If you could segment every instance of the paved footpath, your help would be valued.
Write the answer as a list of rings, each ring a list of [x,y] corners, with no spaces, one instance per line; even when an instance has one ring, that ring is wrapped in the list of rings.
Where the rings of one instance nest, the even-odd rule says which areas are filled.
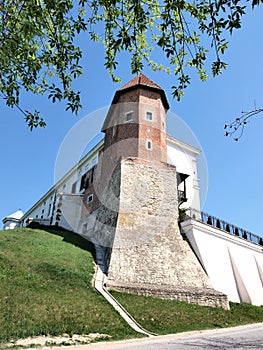
[[[263,350],[263,323],[258,323],[258,324],[213,330],[189,332],[155,337],[151,338],[134,339],[130,340],[114,342],[104,342],[93,344],[63,347],[52,347],[52,350],[160,350],[240,350]]]

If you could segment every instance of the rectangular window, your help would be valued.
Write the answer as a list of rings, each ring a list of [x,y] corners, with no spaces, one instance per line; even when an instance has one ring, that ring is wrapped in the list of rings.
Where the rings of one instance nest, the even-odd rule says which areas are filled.
[[[154,120],[153,119],[153,117],[152,112],[146,112],[146,119],[150,121]]]
[[[93,167],[91,170],[91,175],[90,180],[92,184],[95,179],[96,173],[95,168],[97,167]]]
[[[71,193],[76,193],[76,188],[77,182],[76,182],[72,184]]]
[[[151,150],[152,150],[152,141],[150,140],[146,140],[146,149]]]
[[[127,114],[126,112],[126,121],[129,121],[127,122],[132,121],[133,113],[132,112],[128,112]]]
[[[86,223],[84,223],[82,229],[82,233],[85,234],[87,232],[88,224]]]
[[[115,124],[112,129],[112,136],[114,139],[117,135],[117,127]]]
[[[51,204],[49,204],[47,216],[49,217],[51,212]]]
[[[81,177],[80,190],[78,191],[82,192],[81,191],[86,189],[87,187],[87,183],[86,174],[85,174]]]
[[[93,200],[93,194],[90,194],[87,198],[87,202],[88,204],[92,202]]]

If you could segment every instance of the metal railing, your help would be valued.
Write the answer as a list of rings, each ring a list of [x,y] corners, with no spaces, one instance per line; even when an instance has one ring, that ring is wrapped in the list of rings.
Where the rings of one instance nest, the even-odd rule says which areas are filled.
[[[179,190],[178,191],[178,200],[179,204],[181,204],[187,201],[187,199],[185,195],[185,191]]]
[[[259,236],[241,228],[227,222],[218,218],[203,212],[199,212],[195,209],[189,208],[186,213],[187,213],[187,216],[200,221],[204,223],[208,224],[214,227],[225,231],[231,234],[235,235],[252,242],[260,245],[263,246],[263,237]]]

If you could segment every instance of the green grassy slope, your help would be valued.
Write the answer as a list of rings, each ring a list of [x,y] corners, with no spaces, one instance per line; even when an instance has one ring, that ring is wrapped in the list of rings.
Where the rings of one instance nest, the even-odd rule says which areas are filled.
[[[102,333],[110,335],[114,339],[138,336],[118,315],[99,293],[92,288],[91,281],[94,271],[93,255],[92,247],[88,242],[80,237],[69,232],[48,231],[28,229],[17,229],[19,230],[0,231],[0,342],[8,340],[44,334],[59,335],[65,333],[74,334]]]
[[[219,308],[206,307],[187,303],[141,296],[116,292],[111,292],[113,295],[133,316],[143,327],[150,331],[160,334],[174,333],[187,331],[207,329],[220,328],[235,326],[252,323],[263,322],[263,306],[258,307],[243,303],[239,304],[234,303],[230,303],[230,310],[226,310]]]
[[[88,242],[77,235],[68,232],[47,230],[25,229],[0,231],[0,343],[12,339],[24,338],[29,336],[48,335],[102,333],[110,335],[114,339],[121,339],[142,336],[133,331],[119,316],[100,294],[92,288],[91,283],[94,271],[93,248]],[[115,298],[120,301],[142,326],[151,331],[160,334],[174,333],[182,331],[231,326],[257,322],[263,322],[263,307],[256,307],[246,304],[231,304],[231,311],[215,308],[203,307],[182,302],[169,301],[122,293],[112,292]]]

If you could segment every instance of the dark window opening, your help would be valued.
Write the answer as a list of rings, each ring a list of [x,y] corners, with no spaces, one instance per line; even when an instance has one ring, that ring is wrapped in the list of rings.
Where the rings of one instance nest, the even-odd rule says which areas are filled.
[[[76,193],[76,188],[77,182],[76,182],[72,184],[71,193]]]
[[[95,167],[93,167],[91,171],[91,178],[90,179],[91,183],[94,181],[95,177]]]
[[[93,194],[92,194],[88,196],[87,199],[87,203],[91,203],[93,200]]]
[[[130,112],[126,114],[126,121],[132,121],[132,112]]]
[[[80,190],[81,192],[84,188],[84,191],[87,187],[88,189],[89,183],[89,179],[86,178],[86,174],[85,174],[81,177]]]
[[[151,140],[147,140],[146,143],[146,148],[149,150],[153,149],[152,148],[152,141]]]
[[[48,212],[47,216],[49,216],[51,212],[51,204],[49,204]]]
[[[153,117],[152,112],[146,112],[146,119],[150,121],[154,120],[153,119]]]

